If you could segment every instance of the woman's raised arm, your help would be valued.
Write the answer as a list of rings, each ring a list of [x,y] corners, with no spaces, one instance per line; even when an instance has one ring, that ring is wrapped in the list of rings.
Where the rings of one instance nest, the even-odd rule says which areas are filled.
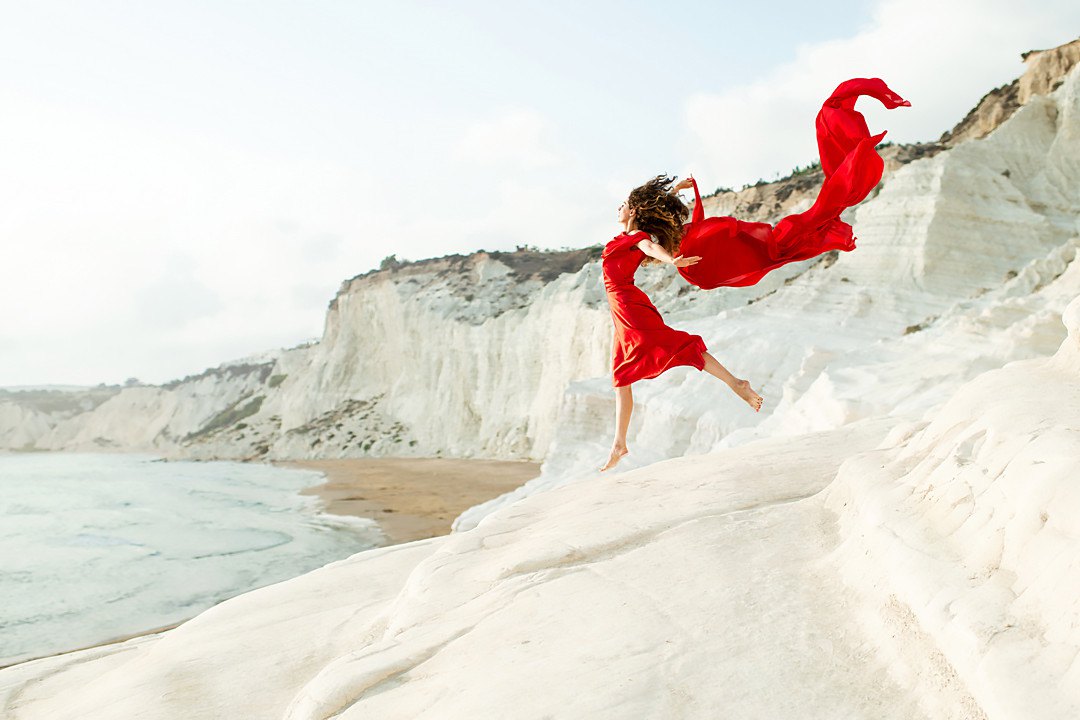
[[[691,175],[672,187],[670,192],[677,193],[678,191],[692,187],[695,195],[695,205],[691,222],[698,222],[704,218],[704,212],[701,201],[700,193],[695,179]]]

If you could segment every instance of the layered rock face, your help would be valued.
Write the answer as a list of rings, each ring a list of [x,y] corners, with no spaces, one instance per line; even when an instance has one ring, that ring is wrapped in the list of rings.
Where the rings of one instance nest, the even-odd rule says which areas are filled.
[[[123,388],[94,409],[45,412],[11,394],[0,406],[1,437],[11,449],[151,451],[175,458],[226,459],[332,457],[387,455],[542,458],[552,437],[563,390],[570,381],[603,373],[610,350],[610,322],[596,261],[601,247],[558,253],[481,253],[417,262],[370,273],[346,281],[330,305],[321,341],[229,364],[166,385]]]
[[[981,374],[952,394],[938,410],[920,422],[896,424],[879,448],[847,459],[821,499],[839,518],[840,541],[832,556],[847,587],[854,588],[865,629],[892,655],[893,675],[906,678],[934,717],[950,717],[963,704],[982,709],[982,717],[1021,718],[1070,718],[1080,713],[1080,540],[1080,320],[1080,289],[1062,314],[1067,336],[1052,356],[1012,362]],[[1073,265],[1068,274],[1080,281],[1080,271]]]

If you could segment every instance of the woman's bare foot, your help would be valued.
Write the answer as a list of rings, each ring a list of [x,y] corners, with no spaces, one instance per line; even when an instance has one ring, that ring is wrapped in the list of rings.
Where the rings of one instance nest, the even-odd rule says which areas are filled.
[[[753,408],[756,412],[760,411],[764,399],[752,389],[748,380],[738,380],[732,389]]]
[[[613,467],[622,457],[628,453],[628,448],[623,444],[614,444],[612,448],[610,457],[605,465],[599,468],[601,472]]]

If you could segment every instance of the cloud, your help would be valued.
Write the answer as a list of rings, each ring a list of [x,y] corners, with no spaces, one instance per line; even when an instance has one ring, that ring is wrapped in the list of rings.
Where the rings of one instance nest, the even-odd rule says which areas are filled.
[[[552,147],[549,139],[551,122],[535,110],[524,108],[513,108],[503,110],[493,117],[473,123],[453,148],[452,156],[455,160],[486,165],[506,165],[529,169],[546,168],[560,164],[564,159]]]
[[[1025,69],[1019,56],[1022,51],[1056,46],[1073,39],[1080,24],[1080,5],[1073,2],[1014,3],[1001,0],[961,0],[941,4],[930,0],[886,0],[877,6],[868,27],[849,38],[799,46],[793,61],[775,67],[761,77],[718,94],[701,93],[688,99],[685,109],[690,166],[707,189],[717,186],[739,187],[760,179],[772,180],[818,158],[813,123],[821,104],[841,81],[855,77],[880,77],[913,106],[887,111],[875,99],[863,98],[857,104],[873,133],[888,129],[887,142],[933,141],[962,119],[986,92],[1019,76]]]

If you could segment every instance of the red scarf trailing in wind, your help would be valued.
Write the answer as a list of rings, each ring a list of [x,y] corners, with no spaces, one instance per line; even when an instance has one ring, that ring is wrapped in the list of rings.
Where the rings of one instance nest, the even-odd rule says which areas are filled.
[[[696,203],[691,222],[685,225],[679,253],[685,256],[700,256],[698,263],[676,269],[690,283],[702,289],[753,285],[771,270],[788,263],[808,259],[831,250],[851,251],[856,247],[852,227],[838,218],[844,210],[861,202],[880,181],[884,163],[875,148],[888,131],[871,136],[862,114],[854,109],[855,101],[864,94],[876,98],[888,109],[911,105],[877,78],[855,78],[841,83],[823,105],[816,118],[816,131],[820,160],[825,179],[814,205],[805,212],[784,217],[775,226],[765,223],[741,221],[733,217],[705,217],[697,182],[693,182]]]

